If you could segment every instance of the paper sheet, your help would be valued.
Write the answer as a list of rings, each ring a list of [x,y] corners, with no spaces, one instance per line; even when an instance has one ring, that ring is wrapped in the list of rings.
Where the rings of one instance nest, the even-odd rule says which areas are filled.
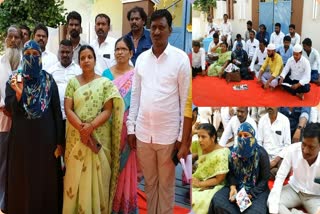
[[[186,159],[186,160],[182,158],[180,160],[181,165],[185,175],[188,181],[189,180],[192,178],[192,154],[189,154]]]

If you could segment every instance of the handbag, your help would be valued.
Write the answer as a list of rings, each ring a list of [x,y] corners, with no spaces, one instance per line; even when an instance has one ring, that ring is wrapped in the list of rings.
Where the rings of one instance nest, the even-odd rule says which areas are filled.
[[[231,63],[230,63],[225,70],[226,74],[226,79],[227,83],[232,82],[240,82],[241,80],[240,68],[235,65]]]

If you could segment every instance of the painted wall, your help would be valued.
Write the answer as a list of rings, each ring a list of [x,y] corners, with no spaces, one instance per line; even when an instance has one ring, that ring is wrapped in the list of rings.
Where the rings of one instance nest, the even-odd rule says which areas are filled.
[[[157,6],[158,10],[159,9],[167,8],[176,2],[178,2],[178,3],[168,9],[171,14],[172,14],[173,18],[173,27],[182,27],[182,21],[183,5],[183,1],[186,1],[184,0],[180,0],[182,1],[176,0],[160,0],[159,4]]]

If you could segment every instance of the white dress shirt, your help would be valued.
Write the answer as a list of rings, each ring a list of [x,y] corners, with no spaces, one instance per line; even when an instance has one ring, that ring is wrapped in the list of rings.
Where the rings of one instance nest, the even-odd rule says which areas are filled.
[[[258,128],[258,136],[257,140],[260,145],[264,147],[268,154],[271,161],[278,156],[282,158],[284,157],[286,151],[286,147],[291,144],[290,124],[289,120],[286,116],[279,112],[278,111],[276,119],[271,125],[271,122],[268,114],[263,115],[259,121]]]
[[[66,118],[66,116],[64,108],[64,101],[66,88],[68,83],[70,79],[76,76],[81,74],[82,72],[81,68],[74,62],[73,62],[67,67],[62,66],[60,62],[59,61],[51,67],[48,71],[48,73],[52,74],[53,77],[56,83],[58,88],[60,101],[61,109],[64,121]]]
[[[320,184],[314,183],[314,178],[320,178],[320,153],[319,153],[316,161],[310,166],[306,160],[302,156],[301,142],[290,145],[287,149],[287,151],[279,169],[277,173],[276,179],[273,187],[268,198],[269,210],[270,213],[279,213],[279,207],[280,197],[282,189],[283,183],[289,172],[292,167],[293,174],[290,177],[289,181],[289,185],[293,188],[294,191],[314,195],[320,196]]]
[[[227,23],[225,23],[223,22],[220,27],[221,36],[222,35],[226,35],[231,36],[232,32],[232,27],[231,23],[227,21]]]
[[[258,65],[263,66],[261,65],[265,62],[264,61],[267,57],[267,51],[266,47],[262,53],[259,47],[257,48],[256,49],[252,59],[250,66],[250,70],[253,71],[254,71],[254,67],[256,59],[258,58]]]
[[[281,30],[280,33],[278,35],[274,32],[271,34],[270,39],[270,43],[276,44],[275,45],[276,49],[277,48],[281,46],[282,44],[283,46],[283,39],[285,35]]]
[[[182,136],[182,131],[185,105],[191,79],[191,68],[189,59],[185,52],[172,46],[168,43],[167,47],[161,55],[157,58],[152,52],[152,48],[142,53],[138,58],[135,65],[135,74],[133,80],[131,99],[131,104],[128,118],[126,123],[129,134],[135,134],[139,140],[146,143],[171,144],[177,140],[181,142]]]
[[[312,70],[318,70],[318,73],[320,73],[320,57],[319,53],[316,49],[312,48],[311,47],[311,51],[309,55],[303,50],[303,56],[307,58],[309,60],[310,64]]]
[[[202,48],[200,48],[198,52],[199,53],[194,53],[196,52],[192,51],[192,67],[197,68],[201,67],[203,71],[204,69],[205,71],[205,50]]]
[[[92,42],[91,45],[94,48],[97,59],[96,61],[95,72],[100,75],[104,72],[103,71],[111,67],[116,64],[115,57],[114,58],[115,44],[117,40],[118,39],[112,38],[114,37],[107,36],[104,42],[103,42],[100,46],[97,39]]]
[[[241,41],[242,45],[242,49],[245,50],[246,50],[246,42],[242,39]],[[232,51],[235,51],[236,49],[236,45],[238,41],[235,41],[233,47],[232,46]]]
[[[212,36],[218,29],[218,25],[217,24],[212,22],[213,23],[209,23],[208,22],[206,31],[207,33],[207,38],[213,37]],[[211,32],[210,32],[213,27],[215,29]]]
[[[252,41],[249,39],[246,43],[246,51],[248,55],[249,59],[250,57],[252,58],[254,56],[256,49],[259,49],[259,42],[258,40],[254,38],[254,40]]]
[[[59,61],[58,60],[58,59],[56,55],[51,52],[47,50],[46,49],[43,53],[42,51],[42,69],[46,71],[48,71],[50,68],[52,66]]]
[[[220,140],[219,143],[222,146],[226,146],[227,143],[230,138],[234,137],[234,145],[237,145],[237,142],[238,130],[241,124],[237,116],[233,116],[230,120],[226,128],[225,128]],[[258,134],[257,131],[257,126],[255,121],[248,115],[245,121],[246,122],[248,122],[254,129],[256,134],[255,135],[256,139]]]
[[[295,33],[294,37],[292,37],[291,36],[289,32],[287,35],[291,37],[291,44],[293,46],[297,45],[295,44],[300,44],[300,35],[297,33]]]
[[[311,76],[311,70],[309,61],[303,55],[297,63],[295,60],[292,55],[292,57],[289,58],[281,74],[281,77],[285,78],[287,74],[291,71],[290,79],[293,80],[299,80],[299,83],[302,85],[308,84],[310,82]]]

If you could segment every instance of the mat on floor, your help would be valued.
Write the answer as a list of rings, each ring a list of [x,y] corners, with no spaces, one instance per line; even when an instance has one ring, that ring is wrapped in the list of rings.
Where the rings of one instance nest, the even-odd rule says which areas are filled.
[[[257,83],[257,79],[251,80],[243,80],[240,82],[231,82],[227,84],[226,79],[219,79],[218,77],[198,76],[193,79],[193,103],[197,106],[273,106],[277,107],[282,106],[290,107],[295,106],[314,106],[318,105],[320,98],[320,87],[314,84],[311,84],[310,92],[304,95],[304,100],[300,100],[297,96],[294,96],[283,90],[279,87],[272,91],[262,89],[261,85]],[[248,90],[233,90],[233,85],[246,84],[248,85]]]
[[[145,193],[142,190],[138,189],[138,202],[139,214],[147,214],[147,206]],[[190,212],[191,211],[187,209],[176,205],[174,207],[174,214],[186,214]]]

